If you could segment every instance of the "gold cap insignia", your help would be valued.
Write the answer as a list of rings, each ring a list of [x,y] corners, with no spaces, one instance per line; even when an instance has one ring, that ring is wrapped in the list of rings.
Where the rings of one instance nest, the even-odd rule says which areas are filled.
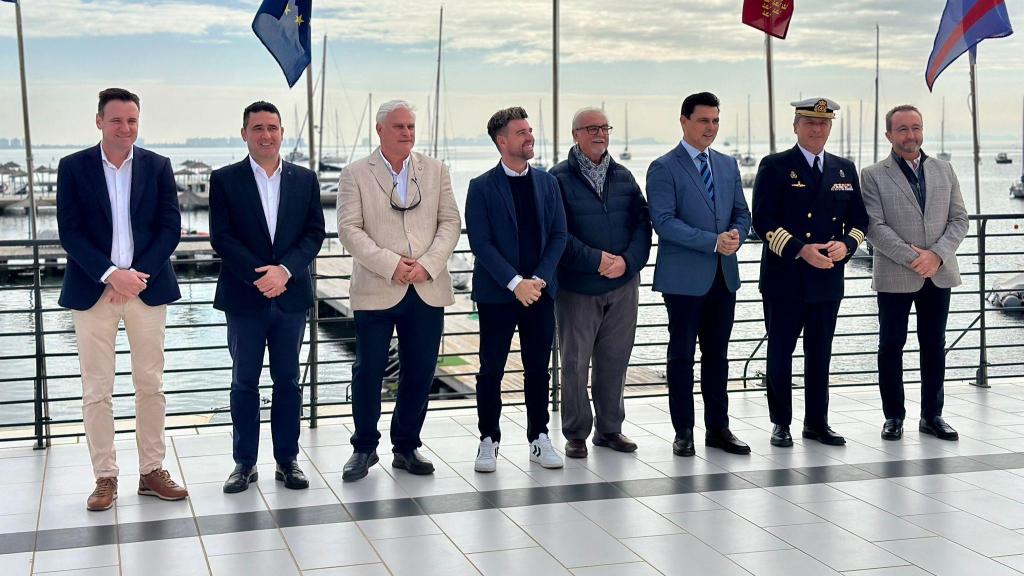
[[[828,111],[828,102],[824,99],[819,99],[816,103],[814,107],[814,111],[820,113],[824,113]]]

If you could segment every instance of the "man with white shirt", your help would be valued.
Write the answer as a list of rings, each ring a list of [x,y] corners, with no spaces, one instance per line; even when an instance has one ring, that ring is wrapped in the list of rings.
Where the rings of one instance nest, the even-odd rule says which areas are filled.
[[[350,291],[357,340],[356,357],[352,372],[353,453],[343,469],[343,481],[354,481],[365,477],[378,458],[376,451],[380,437],[377,427],[381,411],[381,393],[392,337],[397,331],[399,367],[398,392],[389,432],[393,454],[392,466],[412,474],[427,475],[433,473],[433,464],[419,453],[420,433],[426,413],[443,329],[444,307],[454,303],[453,286],[446,266],[461,234],[461,220],[452,189],[448,168],[438,160],[412,151],[415,142],[416,116],[410,104],[402,99],[383,103],[376,114],[376,129],[381,146],[367,157],[346,166],[340,177],[337,217],[340,240],[354,259]]]
[[[114,418],[112,402],[116,365],[115,342],[120,322],[124,322],[131,353],[132,378],[135,390],[136,443],[138,450],[140,479],[137,493],[174,501],[187,497],[187,491],[172,480],[162,464],[165,456],[164,425],[166,404],[162,386],[164,334],[167,304],[181,298],[170,260],[180,238],[180,216],[170,160],[134,145],[138,132],[140,109],[138,96],[124,89],[113,88],[100,91],[96,125],[103,135],[99,144],[61,159],[58,170],[57,215],[59,236],[68,258],[59,305],[72,309],[83,387],[83,417],[96,485],[86,504],[90,511],[108,510],[117,498],[118,468],[114,446]]]
[[[297,463],[299,430],[303,395],[299,383],[299,354],[305,330],[308,309],[314,304],[310,266],[326,236],[318,179],[311,170],[283,161],[279,153],[283,134],[279,110],[272,104],[260,101],[245,108],[241,136],[250,152],[242,161],[213,171],[210,182],[210,242],[222,260],[213,307],[226,313],[228,346],[233,363],[230,399],[233,430],[233,458],[236,466],[222,488],[227,493],[242,492],[256,479],[261,405],[259,386],[265,352],[269,353],[270,373],[273,385],[270,413],[276,479],[289,489],[307,489],[308,481]]]
[[[567,229],[563,202],[557,179],[552,175],[528,166],[534,150],[534,140],[526,111],[519,106],[497,111],[489,120],[486,130],[502,156],[497,166],[470,181],[466,203],[466,222],[470,246],[475,257],[472,296],[477,305],[480,325],[480,366],[476,387],[480,440],[475,467],[478,472],[495,472],[501,432],[499,424],[502,404],[502,380],[514,332],[518,326],[527,419],[526,434],[530,447],[530,460],[546,468],[561,468],[563,464],[548,435],[548,400],[550,376],[548,369],[555,327],[554,309],[558,283],[557,267],[567,242]]]
[[[798,339],[803,331],[805,408],[802,437],[829,445],[845,445],[845,439],[830,428],[827,420],[829,373],[832,342],[839,308],[844,292],[844,267],[864,240],[868,222],[854,165],[848,160],[824,151],[838,104],[826,98],[811,98],[791,103],[795,108],[794,129],[798,142],[792,149],[762,158],[753,190],[752,226],[763,240],[759,285],[762,295],[768,341],[767,352],[767,395],[773,428],[770,439],[772,446],[788,447],[793,444],[790,428],[792,417],[792,356]]]

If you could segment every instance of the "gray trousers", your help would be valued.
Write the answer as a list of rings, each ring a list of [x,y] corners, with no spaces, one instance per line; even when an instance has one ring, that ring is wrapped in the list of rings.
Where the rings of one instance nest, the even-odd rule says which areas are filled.
[[[625,414],[623,401],[626,372],[635,337],[639,297],[639,275],[622,287],[601,295],[587,295],[560,290],[557,298],[556,314],[561,362],[562,396],[561,406],[563,435],[567,439],[587,439],[593,427],[598,434],[620,433]],[[594,409],[592,413],[588,395],[588,374],[592,390]]]

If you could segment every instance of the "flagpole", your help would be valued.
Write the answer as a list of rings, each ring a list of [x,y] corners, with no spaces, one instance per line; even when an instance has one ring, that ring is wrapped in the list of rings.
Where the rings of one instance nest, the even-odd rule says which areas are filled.
[[[313,112],[314,108],[313,87],[313,69],[312,62],[306,67],[307,87],[308,128],[309,169],[315,172],[317,167],[314,146],[314,119]]]
[[[15,7],[18,53],[19,53],[19,63],[25,142],[28,193],[30,204],[30,239],[37,240],[36,202],[34,190],[34,164],[31,141],[28,104],[26,74],[21,7],[20,2],[15,2]]]
[[[774,89],[773,68],[772,45],[772,38],[770,34],[765,33],[765,43],[767,70],[768,113],[769,135],[769,143],[770,147],[769,152],[773,155],[776,151],[776,142],[774,112]]]
[[[552,74],[553,106],[552,123],[553,127],[552,150],[552,163],[558,163],[558,133],[559,101],[558,97],[559,91],[559,0],[553,0],[553,15],[552,19],[553,27],[553,63]]]
[[[976,68],[976,61],[975,50],[969,50],[970,92],[973,139],[974,169],[975,197],[975,213],[980,215],[981,211],[980,184],[980,162],[979,123],[977,111],[977,91]]]

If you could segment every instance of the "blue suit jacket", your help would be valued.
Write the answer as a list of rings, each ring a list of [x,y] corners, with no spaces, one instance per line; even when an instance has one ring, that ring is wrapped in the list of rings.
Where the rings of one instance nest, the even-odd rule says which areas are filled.
[[[475,301],[485,303],[501,303],[514,301],[515,296],[506,286],[518,273],[519,252],[517,220],[508,178],[500,164],[474,179],[469,184],[465,210],[467,231],[472,252],[475,256],[472,295]],[[534,274],[548,283],[545,291],[553,298],[557,293],[557,266],[567,242],[565,213],[557,179],[549,174],[531,167],[528,174],[533,180],[540,235],[541,257]]]
[[[58,169],[57,196],[57,216],[59,237],[68,259],[59,302],[61,306],[77,310],[88,310],[99,300],[106,286],[99,279],[112,266],[111,253],[113,234],[112,210],[104,175],[100,147],[96,145],[61,159]],[[162,305],[180,299],[178,284],[169,260],[180,240],[181,224],[176,187],[169,159],[135,146],[132,164],[130,208],[131,227],[134,249],[132,268],[150,275],[145,289],[138,296],[148,306]]]
[[[714,203],[709,197],[699,172],[686,149],[680,144],[649,166],[646,183],[651,219],[659,241],[653,287],[655,291],[670,294],[700,296],[710,291],[716,275],[719,255],[715,250],[718,234],[734,228],[739,232],[741,244],[746,239],[750,226],[750,213],[743,195],[739,170],[735,159],[709,148],[709,154],[715,190]],[[740,287],[737,256],[721,256],[724,278],[729,289],[734,292]]]
[[[280,188],[280,199],[275,237],[272,244],[254,174],[248,156],[243,161],[213,171],[210,182],[210,224],[211,244],[222,260],[214,302],[215,309],[231,313],[246,313],[259,312],[269,308],[271,300],[263,296],[253,283],[263,275],[254,270],[265,265],[284,265],[292,274],[283,293],[274,299],[283,311],[302,312],[313,304],[312,280],[309,266],[320,250],[325,234],[325,225],[317,177],[312,171],[287,162],[283,164]]]

